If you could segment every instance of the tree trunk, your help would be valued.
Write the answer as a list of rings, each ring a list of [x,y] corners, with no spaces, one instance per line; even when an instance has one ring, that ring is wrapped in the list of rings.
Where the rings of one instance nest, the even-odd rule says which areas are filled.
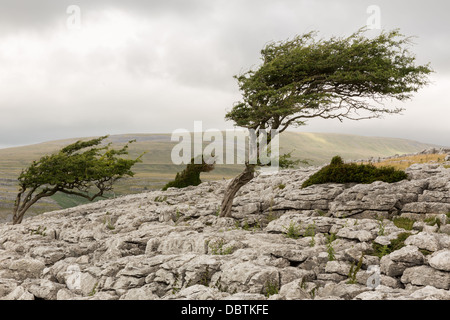
[[[20,224],[22,222],[24,214],[26,213],[24,212],[15,212],[13,216],[13,225],[18,224]]]
[[[231,217],[231,211],[234,198],[236,194],[240,189],[242,187],[253,179],[254,175],[255,165],[246,164],[244,171],[232,180],[225,191],[224,197],[222,201],[220,217]]]

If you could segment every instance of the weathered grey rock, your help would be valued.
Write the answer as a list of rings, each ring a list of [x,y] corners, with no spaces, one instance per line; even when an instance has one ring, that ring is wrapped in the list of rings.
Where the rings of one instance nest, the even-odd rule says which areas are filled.
[[[335,273],[343,276],[347,276],[348,275],[351,268],[351,264],[347,262],[341,261],[330,261],[326,263],[325,272],[330,273]]]
[[[423,264],[424,260],[424,256],[423,255],[418,249],[418,247],[411,245],[409,245],[404,247],[389,254],[389,257],[392,261],[397,262],[402,262],[412,266],[414,265],[418,265]]]
[[[338,231],[337,236],[340,237],[353,240],[357,240],[361,242],[365,242],[373,240],[376,238],[376,234],[372,232],[365,230],[352,230],[349,228],[343,228]]]
[[[244,262],[236,265],[223,266],[220,278],[221,287],[227,287],[229,292],[238,291],[245,291],[251,293],[258,293],[263,294],[265,290],[267,290],[269,283],[273,285],[279,286],[279,274],[277,268],[273,267],[259,266],[249,262]]]
[[[155,294],[154,294],[152,289],[149,285],[145,285],[139,288],[133,288],[128,291],[123,295],[120,298],[120,300],[157,300],[160,298]]]
[[[429,265],[437,270],[446,271],[450,272],[450,252],[449,248],[444,250],[438,251],[432,254],[428,261]]]
[[[4,297],[0,299],[2,300],[34,300],[34,296],[23,287],[22,286],[18,286],[11,292],[7,295]]]
[[[281,287],[279,291],[279,298],[283,300],[297,300],[310,299],[312,298],[310,294],[304,289],[304,284],[303,279],[298,279],[281,286]]]
[[[45,267],[44,263],[38,260],[29,258],[25,258],[13,261],[9,265],[9,270],[13,271],[15,279],[22,280],[29,278],[38,278],[41,274]]]
[[[230,294],[219,291],[217,288],[213,288],[202,285],[197,284],[183,289],[178,292],[174,294],[170,293],[164,297],[168,299],[197,300],[217,300],[231,297]]]
[[[439,241],[435,235],[431,233],[421,232],[419,234],[410,236],[405,240],[405,244],[408,245],[412,245],[418,247],[418,248],[427,250],[432,251],[438,251],[441,247]]]
[[[422,300],[450,300],[450,291],[436,288],[431,286],[425,286],[424,288],[417,290],[411,294],[411,298]]]
[[[331,283],[324,286],[318,293],[318,297],[333,297],[333,296],[342,298],[347,300],[354,298],[363,292],[371,290],[367,287],[362,285],[356,284],[349,284],[342,282],[337,284]]]
[[[450,235],[446,234],[447,215],[432,211],[446,208],[450,191],[450,171],[438,165],[420,165],[408,170],[411,179],[392,184],[376,182],[369,185],[354,185],[324,184],[301,189],[302,182],[319,168],[282,171],[273,175],[260,175],[239,191],[233,206],[233,218],[218,218],[217,212],[227,181],[208,182],[194,187],[136,194],[41,215],[23,221],[21,225],[0,224],[0,296],[16,299],[111,300],[120,299],[312,299],[425,299],[427,293],[431,299],[446,299],[448,287]],[[373,219],[380,216],[385,218],[400,214],[417,220],[405,247],[381,258],[373,256],[373,242],[386,246],[405,230],[395,226],[392,221]],[[355,276],[355,284],[348,284],[350,268],[360,261],[362,255],[362,268]],[[421,219],[438,217],[441,226],[430,226]],[[30,231],[44,226],[48,234],[34,234]],[[335,234],[338,238],[330,243],[330,234]],[[432,252],[424,257],[422,249]]]
[[[450,272],[446,272],[437,270],[427,266],[423,265],[419,266],[408,268],[403,272],[401,279],[402,283],[407,284],[422,286],[432,286],[436,288],[441,289],[450,290]]]
[[[18,285],[18,281],[10,279],[0,279],[0,298],[5,296],[12,292]]]
[[[33,280],[27,280],[21,285],[30,293],[36,298],[47,300],[55,300],[57,297],[57,292],[65,287],[64,285],[53,282],[48,280],[42,279],[35,279],[37,280],[31,279]]]
[[[397,262],[397,263],[390,259],[389,255],[388,255],[381,257],[380,264],[380,268],[381,272],[390,277],[397,277],[402,275],[405,270],[408,266],[406,263]]]

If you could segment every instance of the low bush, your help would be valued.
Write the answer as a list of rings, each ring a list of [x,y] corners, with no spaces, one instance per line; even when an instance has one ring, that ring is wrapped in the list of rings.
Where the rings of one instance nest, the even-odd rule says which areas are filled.
[[[202,181],[200,179],[200,174],[203,172],[211,172],[214,168],[214,164],[207,164],[202,157],[202,163],[196,164],[194,158],[191,159],[191,163],[187,165],[185,169],[181,172],[177,173],[175,179],[167,183],[162,189],[164,191],[171,187],[178,188],[184,188],[190,186],[195,186],[199,185]]]
[[[407,179],[407,175],[404,171],[398,170],[392,167],[384,167],[378,168],[371,164],[357,164],[353,163],[347,164],[343,163],[342,158],[336,155],[331,161],[332,162],[314,174],[302,184],[302,189],[315,184],[332,183],[356,183],[369,184],[378,181],[383,181],[389,183],[397,182],[402,180]]]

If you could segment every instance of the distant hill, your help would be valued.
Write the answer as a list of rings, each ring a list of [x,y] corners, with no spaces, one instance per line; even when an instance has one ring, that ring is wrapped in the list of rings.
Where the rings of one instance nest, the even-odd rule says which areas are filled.
[[[326,163],[335,155],[339,155],[346,160],[366,159],[372,157],[385,157],[400,154],[414,153],[429,148],[437,146],[404,139],[359,136],[355,135],[324,133],[285,132],[280,137],[281,153],[292,152],[293,158],[309,160],[311,165],[318,165]],[[161,188],[168,181],[173,179],[176,172],[183,170],[184,166],[173,165],[170,157],[172,148],[179,142],[171,142],[171,134],[125,134],[109,136],[108,141],[118,146],[130,140],[137,140],[130,147],[130,156],[134,157],[145,152],[142,163],[137,164],[134,169],[137,174],[131,179],[124,179],[118,183],[115,191],[117,195],[142,192],[142,191]],[[0,217],[10,214],[17,190],[16,179],[22,169],[28,166],[32,160],[38,159],[42,156],[53,152],[68,144],[75,142],[81,138],[45,142],[28,146],[0,149]],[[30,213],[37,213],[74,206],[85,202],[84,199],[57,194],[50,199],[43,200],[30,209]],[[205,181],[210,180],[226,179],[236,176],[242,169],[242,165],[217,165],[215,170],[209,173],[203,174],[201,178]]]

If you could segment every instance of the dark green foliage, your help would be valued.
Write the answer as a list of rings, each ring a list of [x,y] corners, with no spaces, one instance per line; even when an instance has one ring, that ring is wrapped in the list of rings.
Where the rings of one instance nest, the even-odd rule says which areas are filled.
[[[51,196],[58,192],[83,197],[91,201],[108,191],[112,190],[114,182],[126,175],[131,176],[135,175],[131,169],[134,164],[141,161],[139,157],[133,160],[124,159],[119,156],[128,154],[128,144],[119,150],[111,149],[110,144],[99,146],[107,136],[87,141],[79,141],[63,148],[59,152],[45,156],[31,164],[27,169],[23,170],[18,179],[20,189],[16,199],[13,215],[13,224],[20,223],[29,207],[42,198]]]
[[[374,251],[373,255],[377,256],[380,258],[392,252],[400,249],[405,246],[404,241],[412,234],[408,232],[404,232],[399,234],[396,239],[391,240],[389,245],[384,246],[380,244],[374,242],[372,246]]]
[[[334,156],[331,161],[330,164],[330,166],[339,166],[344,164],[343,159],[339,156]]]
[[[236,125],[247,128],[260,129],[270,128],[282,131],[292,125],[304,125],[306,120],[312,118],[356,120],[379,117],[383,114],[397,114],[402,110],[397,108],[389,109],[383,103],[385,98],[402,101],[411,98],[413,93],[428,83],[427,77],[432,71],[428,65],[415,65],[415,56],[407,49],[411,44],[411,39],[403,35],[397,30],[382,32],[377,37],[365,37],[366,29],[362,28],[348,37],[333,37],[329,39],[316,39],[317,32],[311,32],[298,36],[291,40],[269,43],[261,52],[262,64],[255,70],[250,70],[235,77],[238,81],[243,98],[225,117],[234,121]],[[369,100],[377,102],[372,105]]]
[[[392,167],[386,167],[378,168],[371,164],[363,165],[365,164],[345,164],[340,157],[334,157],[329,165],[324,167],[306,180],[302,185],[302,189],[315,184],[332,183],[358,183],[369,184],[378,181],[382,181],[391,183],[407,179],[407,175],[404,171],[398,170]]]
[[[175,180],[171,181],[165,185],[162,189],[164,191],[171,187],[180,188],[184,188],[188,186],[196,186],[201,183],[200,176],[201,172],[211,172],[214,168],[214,164],[209,164],[205,163],[204,159],[202,158],[202,164],[194,164],[194,158],[192,158],[190,163],[186,167],[183,171],[176,174]]]

